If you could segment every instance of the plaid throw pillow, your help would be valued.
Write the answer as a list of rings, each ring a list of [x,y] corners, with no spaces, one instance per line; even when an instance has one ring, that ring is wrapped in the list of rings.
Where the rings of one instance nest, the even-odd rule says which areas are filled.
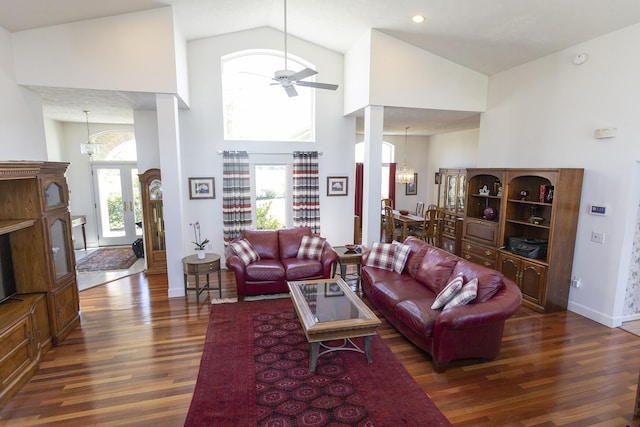
[[[302,236],[301,243],[297,253],[297,259],[310,259],[321,260],[321,256],[325,243],[325,239],[320,238],[316,236]]]
[[[374,242],[368,258],[366,264],[367,266],[371,266],[384,269],[389,271],[393,271],[395,253],[396,251],[396,245],[386,243]]]
[[[444,309],[460,305],[465,305],[470,302],[476,297],[477,293],[478,284],[478,280],[479,279],[475,278],[464,284],[461,290],[445,305]]]
[[[401,274],[403,270],[411,249],[410,246],[396,241],[391,242],[395,245],[395,253],[393,263],[393,269],[396,273]]]
[[[259,255],[248,240],[243,238],[229,244],[233,250],[241,259],[245,265],[249,265],[251,263],[260,259]]]
[[[462,274],[458,274],[454,279],[449,282],[437,296],[431,308],[435,310],[440,308],[446,305],[462,288],[464,279]]]

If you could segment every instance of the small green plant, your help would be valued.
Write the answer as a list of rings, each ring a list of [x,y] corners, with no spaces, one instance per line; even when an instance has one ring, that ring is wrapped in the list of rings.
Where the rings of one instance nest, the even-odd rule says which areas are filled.
[[[276,191],[272,189],[262,189],[256,198],[259,200],[269,199],[273,199],[278,197],[278,195]]]
[[[210,239],[206,238],[203,241],[201,237],[200,225],[199,221],[194,222],[196,223],[190,223],[190,226],[192,226],[194,230],[195,241],[191,242],[195,244],[195,249],[198,250],[204,250],[206,246],[207,242],[208,244]]]
[[[277,229],[285,227],[278,219],[269,214],[273,201],[270,201],[256,207],[256,221],[258,229]]]

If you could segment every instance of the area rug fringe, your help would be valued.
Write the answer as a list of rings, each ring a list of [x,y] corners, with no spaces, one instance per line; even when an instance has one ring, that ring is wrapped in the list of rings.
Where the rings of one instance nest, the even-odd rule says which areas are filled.
[[[290,297],[289,293],[280,293],[276,294],[264,295],[258,295],[246,296],[243,301],[257,301],[277,299],[288,298]],[[234,303],[238,302],[238,298],[220,298],[218,299],[212,299],[210,304],[219,304]]]

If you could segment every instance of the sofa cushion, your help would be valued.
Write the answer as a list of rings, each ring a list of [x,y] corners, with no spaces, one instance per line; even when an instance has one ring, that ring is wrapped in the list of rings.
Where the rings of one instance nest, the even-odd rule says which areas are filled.
[[[317,260],[291,258],[281,260],[285,270],[286,280],[297,280],[306,279],[314,277],[322,277],[323,273],[323,267],[321,262]]]
[[[237,256],[241,259],[245,266],[250,264],[260,259],[259,254],[255,250],[251,243],[245,238],[241,238],[229,244]]]
[[[393,271],[399,274],[402,274],[407,259],[411,249],[411,247],[396,241],[391,242],[396,246],[395,251],[393,263]]]
[[[443,307],[452,299],[458,294],[462,287],[464,282],[464,277],[461,273],[452,279],[443,289],[436,297],[434,302],[430,308],[436,310]]]
[[[299,248],[295,258],[303,259],[320,260],[325,243],[325,239],[315,236],[302,236]]]
[[[374,242],[365,265],[374,267],[381,268],[385,270],[393,271],[393,265],[396,249],[395,245],[387,243]]]
[[[246,266],[245,270],[245,278],[247,282],[263,281],[272,282],[285,280],[285,269],[280,261],[274,260],[263,260],[261,259]]]
[[[398,275],[390,272],[391,276],[386,280],[374,283],[370,288],[371,298],[377,302],[382,304],[387,307],[392,307],[396,304],[406,299],[427,298],[433,302],[435,295],[430,290],[418,283],[407,275]]]
[[[312,236],[313,234],[310,227],[297,227],[293,228],[283,229],[278,230],[279,259],[296,258],[301,242],[302,236]]]
[[[261,259],[279,259],[278,242],[278,235],[276,230],[243,230],[242,237],[246,238],[252,245],[257,253],[258,253]]]
[[[454,268],[452,274],[454,275],[463,274],[466,282],[476,277],[478,280],[478,285],[477,296],[471,303],[476,303],[485,302],[492,298],[495,293],[504,285],[503,280],[503,274],[495,270],[461,259]]]
[[[404,300],[395,306],[395,317],[397,322],[402,324],[412,330],[417,334],[426,338],[431,338],[433,334],[433,329],[435,322],[441,311],[430,309],[434,299],[432,298],[420,298]]]
[[[467,304],[476,298],[478,286],[478,281],[476,277],[463,285],[462,289],[445,305],[444,309]]]
[[[410,247],[410,251],[409,255],[405,264],[405,272],[409,274],[411,277],[415,278],[420,264],[429,246],[423,241],[415,237],[411,236],[404,241],[404,244]]]
[[[439,294],[446,285],[459,258],[443,250],[429,246],[420,264],[415,278],[429,288],[435,295]]]

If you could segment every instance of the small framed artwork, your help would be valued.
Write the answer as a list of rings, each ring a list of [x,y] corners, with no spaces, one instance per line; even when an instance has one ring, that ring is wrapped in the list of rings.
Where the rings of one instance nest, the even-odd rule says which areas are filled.
[[[417,187],[418,173],[414,173],[414,177],[412,182],[410,183],[405,184],[406,188],[405,189],[405,194],[408,195],[417,195]]]
[[[327,196],[348,196],[348,177],[344,176],[345,177],[330,176],[332,177],[327,177]]]
[[[190,199],[215,199],[215,181],[213,177],[204,177],[202,178],[189,178],[189,193]]]
[[[345,295],[338,284],[336,283],[325,283],[324,295],[326,298],[343,296]]]

